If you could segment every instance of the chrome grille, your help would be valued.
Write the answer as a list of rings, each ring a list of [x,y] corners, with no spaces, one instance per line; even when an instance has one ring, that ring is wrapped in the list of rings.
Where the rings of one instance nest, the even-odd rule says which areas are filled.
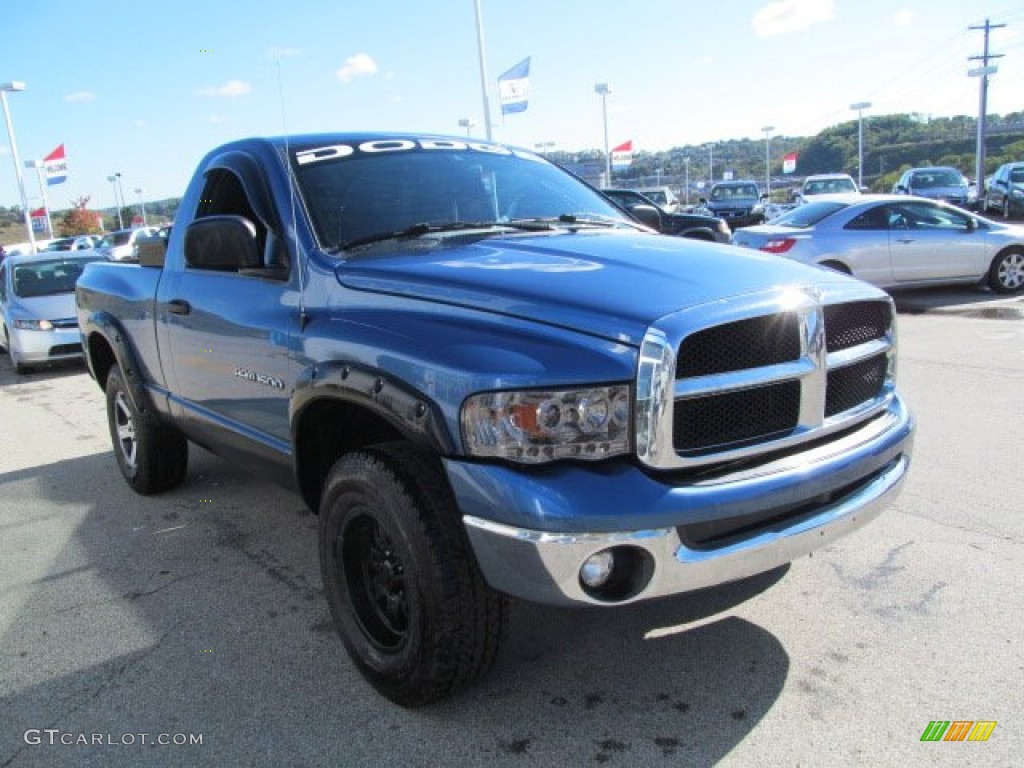
[[[682,312],[665,320],[665,331],[652,327],[644,340],[637,385],[637,457],[654,467],[672,469],[730,461],[796,445],[851,426],[881,411],[895,392],[892,377],[895,338],[891,300],[861,286],[830,287],[779,291],[751,306],[751,298],[739,296],[703,312]]]

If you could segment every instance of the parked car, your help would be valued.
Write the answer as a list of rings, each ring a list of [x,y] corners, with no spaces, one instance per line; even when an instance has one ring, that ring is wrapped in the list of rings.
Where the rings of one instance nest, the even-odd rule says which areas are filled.
[[[41,252],[89,250],[96,248],[100,245],[101,240],[100,236],[84,235],[77,236],[63,237],[52,240],[41,249]]]
[[[137,260],[136,247],[139,238],[155,236],[158,231],[156,227],[137,227],[139,228],[115,230],[104,236],[97,249],[110,261],[132,261]]]
[[[603,194],[636,218],[664,234],[722,243],[729,243],[731,236],[731,231],[727,223],[722,218],[695,213],[673,213],[664,209],[638,190],[618,189],[601,189]],[[658,218],[648,221],[637,206],[646,206],[654,209]]]
[[[743,229],[733,235],[734,244],[842,271],[881,287],[914,286],[986,282],[993,291],[1012,294],[1024,289],[1024,227],[991,221],[940,201],[902,195],[854,195],[808,203],[794,209],[766,225]]]
[[[992,210],[999,211],[1005,219],[1016,217],[1024,215],[1024,162],[1014,162],[1001,165],[987,183],[984,199],[984,211]]]
[[[673,191],[668,186],[660,186],[656,187],[642,188],[635,190],[658,205],[661,209],[670,213],[677,213],[680,207],[680,201]]]
[[[2,327],[0,342],[6,348],[16,372],[24,373],[33,365],[82,357],[82,348],[75,307],[75,283],[88,262],[102,260],[102,256],[92,250],[78,254],[70,253],[56,258],[48,254],[8,256],[0,265],[0,320]]]
[[[795,196],[795,202],[802,204],[818,199],[825,195],[861,194],[861,191],[856,182],[850,175],[837,173],[835,174],[817,174],[806,177],[800,189]]]
[[[892,189],[892,193],[911,195],[933,199],[942,200],[961,207],[967,207],[970,201],[970,192],[967,179],[954,167],[937,166],[929,167],[912,168],[905,171]]]
[[[713,185],[707,198],[700,199],[703,209],[698,211],[723,218],[733,230],[746,226],[763,223],[766,219],[763,200],[754,181],[722,181]]]

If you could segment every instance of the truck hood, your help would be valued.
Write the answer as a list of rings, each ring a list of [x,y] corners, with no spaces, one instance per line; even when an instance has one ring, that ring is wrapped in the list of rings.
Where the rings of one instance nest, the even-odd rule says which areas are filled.
[[[568,328],[628,344],[638,345],[649,326],[657,319],[681,309],[742,294],[760,292],[786,285],[805,285],[849,279],[782,258],[738,248],[675,237],[606,231],[492,237],[467,243],[463,238],[423,239],[402,243],[401,249],[361,254],[336,267],[339,283],[351,289],[386,293],[507,315]]]

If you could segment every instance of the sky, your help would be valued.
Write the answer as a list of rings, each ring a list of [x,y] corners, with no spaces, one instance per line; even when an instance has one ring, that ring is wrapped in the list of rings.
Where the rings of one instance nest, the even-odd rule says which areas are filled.
[[[52,211],[68,207],[72,199],[88,194],[92,209],[114,206],[114,190],[106,178],[119,172],[127,203],[181,196],[201,156],[220,143],[248,136],[358,130],[426,132],[465,136],[460,119],[473,121],[472,135],[486,136],[475,0],[278,0],[145,2],[52,0],[41,6],[20,2],[5,7],[0,35],[0,83],[24,81],[26,90],[7,95],[20,160],[41,159],[63,142],[68,164],[67,182],[46,189]],[[772,135],[804,136],[856,118],[849,105],[865,101],[865,144],[870,141],[870,116],[905,112],[934,116],[977,115],[979,81],[966,73],[983,50],[983,33],[969,28],[989,20],[1006,26],[991,33],[990,53],[1003,54],[989,87],[989,113],[1024,111],[1024,3],[1017,0],[638,0],[478,0],[493,139],[512,145],[571,151],[604,148],[603,106],[594,84],[608,82],[607,115],[610,146],[632,139],[635,152],[735,139],[764,139],[763,127],[773,125]],[[496,77],[528,56],[532,59],[528,109],[501,117]],[[0,206],[20,205],[9,134],[0,128]],[[23,169],[30,208],[42,204],[35,170]]]

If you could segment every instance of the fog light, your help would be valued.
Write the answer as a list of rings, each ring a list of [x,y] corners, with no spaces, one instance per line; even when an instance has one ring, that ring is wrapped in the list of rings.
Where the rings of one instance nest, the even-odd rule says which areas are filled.
[[[611,575],[614,565],[614,557],[611,550],[604,550],[590,556],[584,563],[580,571],[580,578],[584,585],[591,588],[596,588],[605,584]]]

